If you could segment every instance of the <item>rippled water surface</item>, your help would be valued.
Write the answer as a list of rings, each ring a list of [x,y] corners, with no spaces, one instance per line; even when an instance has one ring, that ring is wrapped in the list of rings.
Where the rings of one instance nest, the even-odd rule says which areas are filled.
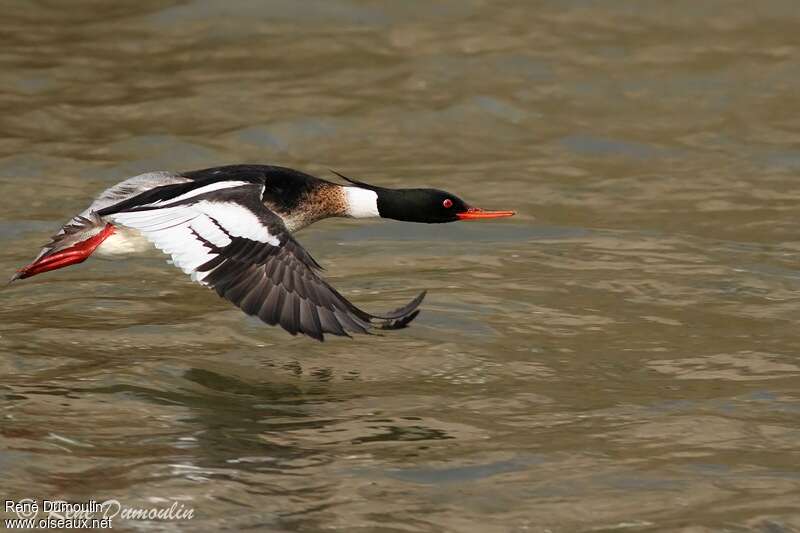
[[[140,171],[192,169],[237,162],[277,163],[329,177],[329,167],[386,186],[433,186],[451,190],[477,205],[518,210],[515,219],[434,226],[345,220],[321,222],[298,238],[326,267],[328,278],[355,303],[375,311],[399,305],[424,288],[430,293],[413,328],[377,336],[315,342],[263,326],[189,280],[155,253],[119,263],[95,259],[0,290],[0,488],[5,499],[117,500],[133,507],[159,507],[177,501],[196,510],[192,521],[120,521],[116,529],[400,532],[753,531],[775,533],[800,531],[800,243],[796,227],[800,203],[800,14],[794,1],[501,2],[448,0],[434,2],[320,1],[40,2],[2,3],[0,62],[0,272],[10,277],[68,217],[83,209],[99,190]]]

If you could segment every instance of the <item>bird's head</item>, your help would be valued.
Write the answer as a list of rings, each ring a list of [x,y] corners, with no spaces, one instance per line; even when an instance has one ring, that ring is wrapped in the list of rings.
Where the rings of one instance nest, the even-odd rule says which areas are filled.
[[[428,188],[394,189],[375,186],[335,173],[361,190],[372,191],[374,195],[365,196],[357,193],[350,195],[354,202],[373,203],[380,217],[409,222],[430,223],[443,223],[464,220],[487,219],[513,216],[516,212],[507,210],[499,211],[491,211],[471,206],[454,194],[442,190]],[[367,210],[373,207],[368,205]]]

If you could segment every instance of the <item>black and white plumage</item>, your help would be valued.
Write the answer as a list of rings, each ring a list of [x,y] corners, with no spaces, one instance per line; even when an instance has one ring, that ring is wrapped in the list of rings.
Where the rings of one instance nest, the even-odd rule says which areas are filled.
[[[107,190],[86,210],[63,227],[32,264],[20,270],[12,279],[23,278],[86,260],[96,249],[100,254],[138,251],[143,238],[171,257],[172,262],[192,278],[268,324],[279,325],[293,335],[301,333],[322,341],[325,334],[368,333],[371,328],[400,329],[417,317],[424,292],[403,307],[381,315],[370,314],[354,306],[320,276],[321,267],[291,234],[322,217],[341,216],[360,218],[385,215],[381,210],[393,212],[386,218],[412,219],[425,190],[436,198],[426,198],[425,203],[434,202],[436,213],[416,214],[420,222],[442,222],[440,210],[452,210],[454,221],[466,213],[488,213],[469,207],[454,195],[429,189],[384,189],[353,181],[353,185],[339,185],[288,168],[257,165],[237,165],[176,174],[163,172],[138,175]],[[396,217],[404,202],[411,212]]]
[[[279,324],[291,334],[302,333],[321,340],[324,334],[366,333],[376,321],[387,328],[404,326],[415,317],[423,294],[406,307],[382,317],[371,315],[356,308],[319,276],[320,265],[296,241],[276,214],[266,208],[261,200],[264,189],[263,184],[227,180],[214,182],[171,197],[167,186],[159,191],[159,199],[140,206],[134,198],[121,210],[115,205],[100,211],[98,215],[120,225],[139,231],[160,250],[170,255],[175,265],[200,283],[211,288],[250,315],[255,315],[270,325]],[[177,192],[185,191],[185,185],[171,186]]]

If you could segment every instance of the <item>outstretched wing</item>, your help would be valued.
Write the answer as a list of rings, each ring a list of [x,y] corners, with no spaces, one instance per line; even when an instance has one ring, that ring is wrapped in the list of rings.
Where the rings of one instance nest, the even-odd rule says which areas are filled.
[[[264,185],[237,181],[210,183],[190,190],[180,183],[172,192],[163,186],[159,194],[132,198],[97,213],[113,223],[137,229],[158,248],[172,257],[173,263],[200,283],[211,288],[246,312],[272,325],[278,324],[293,335],[300,332],[322,341],[325,333],[344,335],[351,333],[367,333],[370,328],[398,329],[404,327],[417,316],[424,292],[404,307],[383,315],[373,315],[357,308],[318,275],[320,266],[292,236],[279,217],[265,207],[261,201]]]

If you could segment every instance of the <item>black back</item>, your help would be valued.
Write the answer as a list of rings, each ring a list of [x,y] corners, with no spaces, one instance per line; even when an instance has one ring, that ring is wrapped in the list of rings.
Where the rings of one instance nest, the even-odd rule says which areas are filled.
[[[265,188],[262,199],[283,212],[289,212],[295,209],[309,193],[323,184],[328,182],[305,173],[286,167],[267,165],[229,165],[180,173],[181,175],[192,180],[207,183],[221,180],[230,181],[243,181],[264,184]]]

